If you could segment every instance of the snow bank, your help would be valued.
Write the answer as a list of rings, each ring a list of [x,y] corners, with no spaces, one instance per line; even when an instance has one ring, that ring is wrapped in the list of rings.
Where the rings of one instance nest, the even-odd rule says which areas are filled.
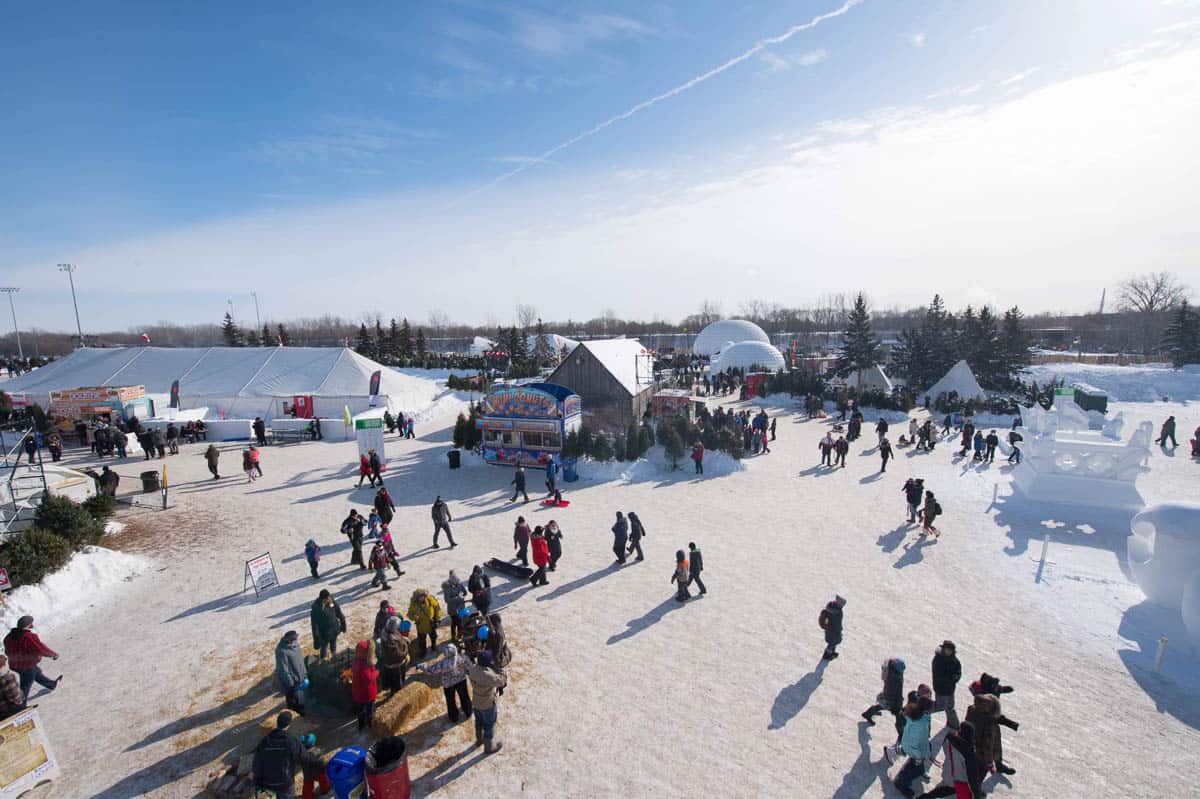
[[[1190,366],[1177,370],[1165,364],[1148,364],[1136,366],[1099,365],[1080,363],[1050,363],[1027,367],[1028,379],[1044,384],[1054,379],[1063,379],[1068,387],[1079,382],[1102,390],[1114,401],[1153,402],[1167,397],[1177,401],[1200,400],[1200,370]]]
[[[0,626],[6,629],[14,626],[21,616],[32,615],[40,632],[48,631],[82,614],[89,608],[103,601],[129,581],[146,570],[151,563],[149,559],[99,547],[87,547],[73,556],[63,569],[45,578],[37,585],[19,587],[10,593],[0,616]]]
[[[614,481],[630,483],[658,480],[674,475],[679,478],[693,476],[694,468],[690,458],[690,449],[680,460],[678,469],[673,470],[662,447],[657,445],[649,450],[644,457],[632,462],[611,461],[603,463],[581,459],[578,468],[581,482],[598,483]],[[724,452],[707,450],[703,459],[704,478],[727,476],[747,469],[745,462],[736,460]],[[571,484],[561,484],[561,488],[568,490]]]
[[[431,369],[391,367],[392,371],[411,377],[442,382],[453,376],[464,378],[474,377],[478,374],[478,370],[466,369]]]
[[[890,424],[894,424],[908,421],[909,415],[905,411],[879,409],[874,407],[858,406],[858,411],[862,414],[864,423],[877,421],[881,418],[886,419]],[[836,402],[829,400],[823,402],[822,406],[828,418],[836,420],[839,414]]]
[[[471,400],[471,395],[467,392],[451,390],[445,390],[433,399],[431,403],[412,414],[417,424],[421,424],[447,417],[453,418],[461,412],[466,412]]]

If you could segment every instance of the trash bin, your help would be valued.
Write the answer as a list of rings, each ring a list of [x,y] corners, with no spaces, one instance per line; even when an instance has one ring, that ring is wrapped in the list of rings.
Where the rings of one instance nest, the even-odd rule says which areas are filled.
[[[153,493],[159,491],[159,474],[157,470],[148,470],[140,473],[143,493]]]
[[[410,799],[410,778],[404,739],[398,736],[394,736],[381,739],[370,747],[366,756],[365,772],[367,785],[372,799]]]
[[[460,468],[461,462],[461,451],[458,449],[452,449],[447,453],[449,462],[449,469],[456,469]]]
[[[326,768],[326,772],[335,796],[339,799],[356,799],[362,796],[364,790],[363,786],[366,751],[359,747],[348,747],[341,750],[331,758]]]
[[[575,482],[579,479],[576,467],[577,463],[577,459],[571,458],[562,460],[563,478],[564,482]]]

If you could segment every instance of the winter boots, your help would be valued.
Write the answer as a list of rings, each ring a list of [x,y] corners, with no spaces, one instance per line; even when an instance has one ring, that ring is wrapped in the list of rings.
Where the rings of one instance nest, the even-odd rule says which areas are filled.
[[[493,754],[501,750],[503,745],[502,742],[491,740],[493,739],[485,739],[484,744],[484,754]]]

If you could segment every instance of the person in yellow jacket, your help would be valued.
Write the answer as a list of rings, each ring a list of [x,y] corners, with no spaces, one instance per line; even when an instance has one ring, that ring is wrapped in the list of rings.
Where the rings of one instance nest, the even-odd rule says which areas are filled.
[[[424,589],[418,588],[412,594],[407,616],[416,626],[419,653],[419,657],[423,658],[432,650],[436,650],[437,642],[437,628],[440,622],[441,614],[440,605],[436,598]],[[428,636],[428,647],[426,642]]]

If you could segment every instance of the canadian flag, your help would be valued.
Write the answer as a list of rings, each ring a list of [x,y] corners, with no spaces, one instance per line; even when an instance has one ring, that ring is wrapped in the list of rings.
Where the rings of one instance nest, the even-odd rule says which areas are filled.
[[[140,337],[143,344],[150,344],[150,338],[148,334],[143,333]]]

